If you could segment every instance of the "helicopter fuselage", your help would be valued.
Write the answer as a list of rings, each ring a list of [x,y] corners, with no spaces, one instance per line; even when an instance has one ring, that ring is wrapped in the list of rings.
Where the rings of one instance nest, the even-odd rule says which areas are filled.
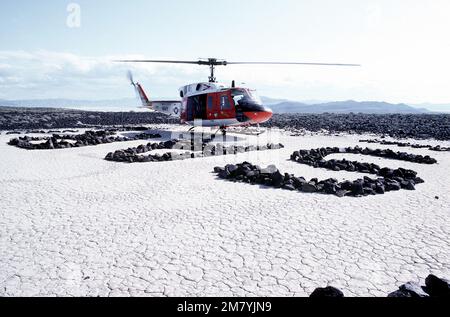
[[[199,83],[183,86],[180,90],[180,96],[182,97],[180,119],[181,123],[192,125],[211,126],[219,126],[221,127],[257,124],[265,122],[272,117],[272,110],[262,104],[255,91],[247,88],[233,87],[228,87],[222,84],[209,82],[207,83]]]

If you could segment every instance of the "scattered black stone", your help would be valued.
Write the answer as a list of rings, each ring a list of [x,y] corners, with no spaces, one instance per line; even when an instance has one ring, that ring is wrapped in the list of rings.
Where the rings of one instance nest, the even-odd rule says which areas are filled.
[[[362,148],[357,146],[355,147],[349,147],[341,149],[336,147],[330,147],[307,150],[294,151],[291,156],[291,160],[315,167],[320,167],[338,171],[340,170],[355,171],[377,174],[380,169],[376,164],[364,163],[360,163],[356,161],[340,160],[333,160],[325,161],[324,158],[330,154],[341,153],[349,153],[373,156],[423,164],[434,164],[438,162],[426,154],[425,156],[412,154],[404,152],[398,152],[388,149],[378,149]]]
[[[309,297],[313,298],[324,297],[344,297],[344,295],[342,291],[336,288],[331,286],[328,286],[324,288],[317,288],[311,293]]]
[[[87,131],[83,134],[69,135],[54,134],[50,137],[34,137],[26,136],[12,139],[7,143],[10,145],[29,150],[44,150],[81,147],[86,146],[92,146],[109,143],[118,142],[149,139],[156,138],[161,138],[160,134],[141,133],[131,137],[115,136],[115,130],[101,130],[99,131]],[[41,143],[32,143],[32,141],[46,141]]]
[[[399,287],[399,291],[405,293],[409,294],[412,297],[429,297],[429,294],[424,291],[424,290],[418,283],[414,282],[406,282],[408,283],[404,284]],[[389,297],[394,297],[392,296],[391,296]],[[396,297],[401,297],[399,296],[398,296]]]
[[[7,131],[5,134],[7,135],[20,134],[22,133],[18,131]]]
[[[358,180],[351,182],[344,182],[337,186],[328,183],[324,185],[324,189],[327,194],[334,194],[340,197],[347,196],[363,196],[379,194],[383,194],[388,191],[396,191],[401,189],[410,190],[415,190],[415,185],[425,182],[413,170],[401,168],[393,169],[382,167],[376,164],[351,161],[345,159],[339,160],[325,160],[325,157],[334,153],[349,153],[367,155],[411,162],[422,164],[434,164],[438,162],[429,156],[416,155],[403,152],[395,152],[389,149],[376,149],[362,148],[357,146],[340,149],[336,147],[332,148],[331,147],[296,151],[292,153],[291,160],[317,168],[323,168],[335,171],[346,171],[373,174],[380,177],[373,179],[366,177],[362,180]],[[313,192],[313,189],[309,189]]]
[[[115,131],[117,132],[124,131],[144,131],[148,130],[148,127],[142,126],[123,126],[121,127],[110,128],[107,130],[111,131]]]
[[[433,138],[440,140],[450,140],[450,115],[446,114],[365,114],[359,113],[339,114],[325,113],[323,114],[274,114],[271,120],[263,124],[264,127],[277,127],[289,130],[306,130],[314,132],[326,130],[331,134],[343,132],[350,133],[371,133],[393,137],[422,139]],[[105,112],[47,108],[0,107],[0,130],[53,129],[82,128],[98,126],[103,128],[106,126],[178,123],[178,120],[159,113],[149,112]]]
[[[430,274],[425,280],[426,290],[430,295],[430,296],[449,297],[450,297],[450,280],[443,279],[439,278],[434,275]]]
[[[356,113],[342,114],[324,113],[322,114],[274,114],[271,120],[261,125],[265,127],[276,127],[295,132],[305,130],[313,132],[319,132],[325,130],[331,135],[342,132],[347,133],[355,133],[360,134],[369,133],[396,138],[428,139],[433,138],[439,140],[450,140],[450,114],[370,114]]]
[[[241,153],[259,150],[278,149],[285,147],[281,144],[268,144],[264,147],[257,148],[254,146],[243,146],[231,145],[227,147],[220,144],[212,145],[208,142],[198,141],[196,142],[188,140],[171,140],[158,143],[148,143],[148,144],[108,153],[104,160],[129,163],[140,162],[156,162],[182,160],[191,158],[206,157],[220,155],[236,154]],[[156,149],[168,149],[187,150],[183,153],[173,152],[164,153],[163,155],[157,154],[142,155],[142,154]],[[225,173],[225,172],[217,169],[216,173]],[[198,152],[191,152],[194,150]]]
[[[136,126],[152,124],[178,123],[179,120],[171,118],[163,114],[152,112],[110,112],[88,111],[66,109],[46,108],[28,108],[0,107],[0,130],[38,130],[47,129],[51,130],[62,129],[73,129],[98,127],[102,129],[108,126]]]
[[[445,298],[450,298],[450,281],[445,279],[441,279],[431,274],[425,279],[425,286],[421,286],[419,283],[413,282],[408,282],[400,286],[398,290],[395,291],[388,294],[387,297],[397,297],[420,298],[436,297]],[[316,288],[310,295],[310,297],[345,297],[342,291],[332,286],[328,286],[324,288]]]
[[[425,286],[421,286],[421,285],[415,282],[409,282],[400,286],[399,289],[389,294],[388,293],[388,297],[416,297],[414,298],[423,297],[450,297],[450,281],[436,277],[435,275],[430,274],[425,280]]]
[[[319,181],[316,177],[308,181],[303,177],[297,177],[291,174],[285,173],[283,174],[273,165],[263,168],[248,162],[244,162],[236,165],[232,164],[221,167],[215,167],[214,171],[219,178],[237,182],[256,184],[288,190],[309,193],[318,193],[334,195],[340,197],[349,196],[358,197],[372,195],[383,194],[389,191],[396,191],[401,189],[414,190],[416,184],[423,182],[423,180],[416,176],[416,172],[410,170],[400,169],[395,170],[381,169],[383,173],[386,171],[392,174],[391,178],[383,177],[371,178],[366,176],[362,179],[358,179],[354,181],[346,181],[340,182],[333,178]],[[402,175],[401,177],[394,175]]]
[[[29,130],[24,133],[26,134],[46,134],[46,131],[42,130]]]
[[[404,298],[405,297],[409,297],[407,298],[413,297],[412,294],[403,290],[397,290],[395,291],[390,293],[387,297],[400,297]]]
[[[370,143],[377,143],[383,145],[395,145],[401,147],[422,148],[426,148],[432,151],[450,151],[450,147],[442,147],[439,145],[435,146],[429,145],[416,144],[412,144],[408,142],[404,142],[392,141],[373,139],[367,139],[365,140],[359,140],[359,142]]]

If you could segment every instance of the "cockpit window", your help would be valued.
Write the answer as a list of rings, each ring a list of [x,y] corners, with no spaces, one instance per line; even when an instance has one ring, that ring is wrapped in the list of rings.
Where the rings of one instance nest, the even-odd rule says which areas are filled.
[[[234,102],[236,105],[240,103],[238,102],[243,99],[245,96],[245,95],[244,91],[240,90],[233,90],[232,93],[232,97],[234,101]]]
[[[235,105],[242,105],[251,103],[261,105],[262,103],[258,96],[257,95],[255,90],[236,88],[237,89],[232,89],[231,94],[233,99],[235,103]]]

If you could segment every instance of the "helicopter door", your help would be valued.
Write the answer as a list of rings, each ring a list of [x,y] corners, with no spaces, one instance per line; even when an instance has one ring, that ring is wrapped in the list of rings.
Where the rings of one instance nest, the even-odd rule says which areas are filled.
[[[193,101],[194,101],[192,97],[188,97],[187,99],[186,108],[186,121],[188,121],[189,122],[194,120],[194,106]]]
[[[214,120],[218,115],[215,102],[215,95],[213,94],[208,94],[207,99],[207,119],[210,120]]]
[[[200,95],[192,96],[187,98],[187,104],[186,108],[187,116],[187,121],[192,121],[200,119],[200,120],[205,119],[207,118],[206,105],[207,101],[206,94],[202,94],[204,95]]]
[[[225,92],[227,93],[222,93],[219,95],[220,101],[220,118],[223,119],[227,119],[234,118],[235,116],[234,104],[232,99],[229,94],[229,93]]]
[[[207,94],[204,94],[196,96],[197,98],[194,114],[194,119],[200,119],[204,120],[207,119]]]

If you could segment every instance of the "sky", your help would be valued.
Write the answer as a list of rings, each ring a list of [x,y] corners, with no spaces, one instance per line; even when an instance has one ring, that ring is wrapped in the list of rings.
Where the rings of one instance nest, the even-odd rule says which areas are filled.
[[[234,79],[238,83],[258,90],[260,95],[294,100],[361,100],[413,103],[450,103],[450,0],[425,1],[421,0],[342,0],[338,1],[312,0],[228,0],[224,1],[204,0],[143,0],[121,1],[115,0],[75,1],[53,0],[16,0],[0,2],[0,99],[38,99],[59,98],[82,99],[113,99],[134,97],[134,93],[126,78],[127,69],[132,70],[136,80],[142,83],[148,94],[154,98],[178,96],[178,88],[185,84],[207,80],[208,67],[195,65],[136,64],[119,64],[111,61],[120,58],[138,58],[195,60],[207,57],[215,57],[233,61],[284,61],[350,63],[359,63],[361,67],[231,65],[218,68],[216,72],[219,81],[227,83]]]

